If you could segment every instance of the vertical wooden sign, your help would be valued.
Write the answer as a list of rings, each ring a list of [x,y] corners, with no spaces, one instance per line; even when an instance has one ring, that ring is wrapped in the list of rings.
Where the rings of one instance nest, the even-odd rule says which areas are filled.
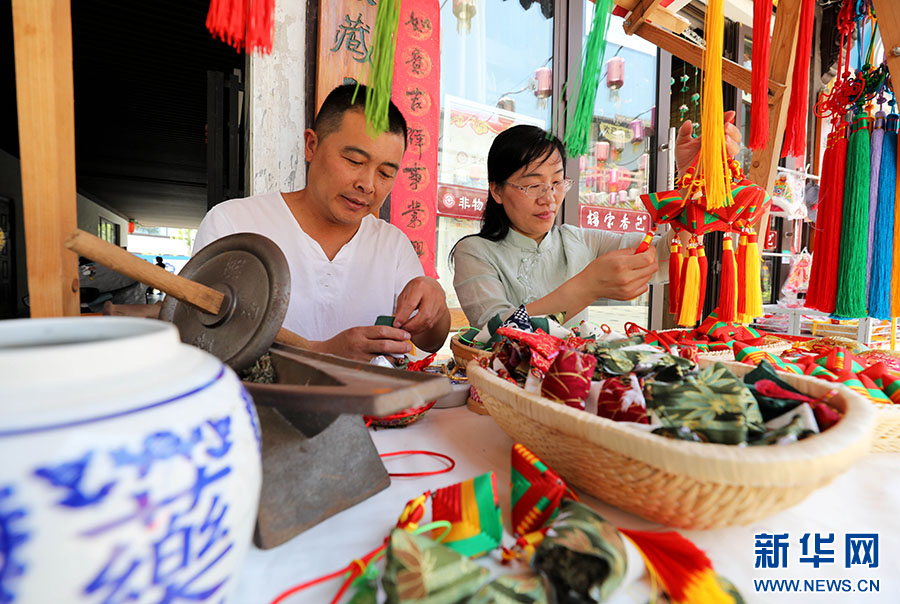
[[[344,83],[345,78],[351,78],[365,84],[377,9],[377,0],[319,0],[319,39],[317,55],[316,98],[316,114],[330,91]]]
[[[27,269],[31,318],[79,315],[80,311],[77,257],[64,247],[64,239],[77,227],[71,17],[69,0],[13,0],[12,7],[15,53],[17,98]]]
[[[435,262],[437,196],[437,154],[440,113],[440,10],[438,0],[402,1],[394,66],[392,98],[407,120],[408,132],[407,148],[402,166],[391,195],[391,223],[403,230],[411,240],[427,275],[437,277]]]

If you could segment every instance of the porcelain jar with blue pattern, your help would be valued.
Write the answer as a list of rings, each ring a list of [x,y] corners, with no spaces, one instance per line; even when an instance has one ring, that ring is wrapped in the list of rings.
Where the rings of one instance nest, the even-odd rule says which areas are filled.
[[[0,320],[0,603],[101,603],[227,602],[253,534],[261,482],[260,443],[256,411],[236,375],[213,356],[180,342],[175,326],[160,321],[116,317]]]

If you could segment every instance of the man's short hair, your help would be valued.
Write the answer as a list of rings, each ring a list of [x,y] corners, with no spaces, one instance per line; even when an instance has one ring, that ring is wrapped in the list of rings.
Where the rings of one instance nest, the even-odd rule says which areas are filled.
[[[313,128],[320,140],[339,129],[345,112],[351,109],[365,111],[367,86],[360,84],[357,89],[357,84],[344,84],[331,91],[324,101],[314,121]],[[402,135],[406,147],[407,137],[407,127],[405,119],[397,106],[391,100],[388,111],[389,132]],[[354,93],[357,93],[354,101]]]

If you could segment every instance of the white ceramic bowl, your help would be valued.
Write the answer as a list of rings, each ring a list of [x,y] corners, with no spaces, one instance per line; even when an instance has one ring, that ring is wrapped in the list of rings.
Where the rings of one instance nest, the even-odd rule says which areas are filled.
[[[227,601],[238,569],[249,546],[256,517],[261,478],[259,430],[254,406],[234,373],[213,356],[180,342],[175,326],[159,321],[118,317],[0,320],[0,602],[33,603]]]

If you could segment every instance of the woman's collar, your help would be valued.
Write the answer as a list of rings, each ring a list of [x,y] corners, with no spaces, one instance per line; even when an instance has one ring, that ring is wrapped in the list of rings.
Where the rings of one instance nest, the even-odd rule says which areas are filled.
[[[544,251],[550,248],[552,244],[551,241],[555,236],[557,229],[555,224],[539,244],[533,239],[521,233],[510,227],[509,231],[505,239],[508,244],[518,249],[529,251]]]

